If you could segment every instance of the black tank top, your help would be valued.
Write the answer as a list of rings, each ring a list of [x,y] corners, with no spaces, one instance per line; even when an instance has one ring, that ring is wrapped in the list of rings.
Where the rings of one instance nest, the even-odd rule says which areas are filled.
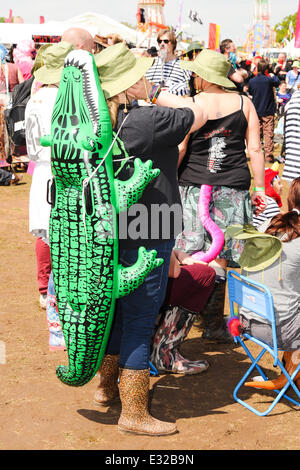
[[[179,169],[179,184],[183,186],[198,186],[205,184],[216,186],[226,186],[241,189],[250,189],[251,177],[247,161],[245,150],[245,137],[248,124],[243,111],[243,99],[241,95],[241,106],[239,110],[224,117],[207,121],[203,127],[191,134],[186,155]]]

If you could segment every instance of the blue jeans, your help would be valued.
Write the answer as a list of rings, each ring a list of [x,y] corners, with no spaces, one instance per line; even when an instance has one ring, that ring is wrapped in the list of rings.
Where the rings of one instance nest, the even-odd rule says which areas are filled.
[[[0,185],[3,186],[9,186],[12,178],[12,173],[2,168],[0,168]]]
[[[160,308],[163,303],[167,287],[170,258],[174,243],[174,239],[160,244],[154,247],[157,251],[157,258],[164,258],[164,263],[149,274],[142,285],[129,295],[117,300],[114,320],[106,352],[108,354],[120,354],[120,367],[129,369],[142,370],[149,368],[150,348],[150,343],[158,313]],[[137,250],[121,250],[119,258],[122,265],[127,266],[134,264],[137,258]]]

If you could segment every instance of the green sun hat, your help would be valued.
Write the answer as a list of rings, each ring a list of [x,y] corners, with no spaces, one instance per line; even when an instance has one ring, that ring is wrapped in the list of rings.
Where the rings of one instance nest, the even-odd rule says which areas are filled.
[[[197,74],[201,78],[211,83],[228,88],[234,88],[235,86],[233,82],[227,78],[227,76],[231,66],[230,61],[222,54],[218,52],[207,49],[203,49],[193,61],[181,61],[180,65],[182,69],[191,71]]]
[[[293,67],[300,69],[300,61],[297,60],[293,62],[292,67],[295,68]]]
[[[204,47],[200,42],[194,41],[195,42],[191,42],[188,47],[186,51],[186,53],[187,53],[191,52],[195,50],[195,51],[199,50],[202,51]]]
[[[245,245],[238,262],[241,267],[242,268],[248,271],[259,271],[264,269],[271,265],[280,257],[282,250],[282,241],[277,237],[258,231],[255,227],[250,224],[243,225],[232,225],[227,228],[226,233],[226,238],[234,238],[238,240],[245,240]]]
[[[47,44],[43,44],[38,50],[35,59],[34,64],[31,71],[31,75],[35,75],[33,74],[40,68],[45,65],[44,61],[43,56],[44,53],[47,48],[52,46],[52,44],[50,43],[45,43]]]
[[[58,83],[60,80],[64,64],[65,57],[69,54],[68,53],[74,49],[74,46],[68,42],[62,41],[62,42],[54,44],[47,48],[42,51],[42,55],[41,59],[43,62],[45,64],[34,72],[34,76],[38,82],[45,84],[49,84]]]
[[[154,58],[148,57],[136,57],[123,42],[107,47],[107,48],[94,56],[102,88],[106,98],[112,97],[126,90],[132,86],[142,78],[153,63]]]

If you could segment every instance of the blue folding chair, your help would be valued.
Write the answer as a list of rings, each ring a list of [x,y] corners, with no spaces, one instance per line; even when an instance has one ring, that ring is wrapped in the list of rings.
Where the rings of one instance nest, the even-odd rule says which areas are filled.
[[[296,406],[300,406],[300,402],[285,394],[286,390],[291,386],[300,400],[300,391],[293,381],[300,369],[300,364],[290,377],[278,355],[277,338],[274,308],[272,295],[268,287],[249,278],[239,274],[234,271],[229,271],[228,276],[228,287],[230,310],[230,319],[237,318],[235,305],[244,307],[255,313],[269,322],[272,328],[273,347],[258,339],[246,333],[240,332],[240,335],[234,337],[234,341],[241,344],[241,345],[249,357],[252,363],[236,387],[233,394],[235,400],[257,415],[262,416],[269,414],[282,397],[288,400]],[[275,390],[276,397],[267,410],[262,413],[238,397],[237,393],[255,367],[264,380],[269,380],[265,373],[259,365],[259,363],[266,351],[274,358],[274,367],[279,367],[287,379],[286,385],[280,390]],[[244,342],[244,338],[258,344],[262,349],[255,359]]]

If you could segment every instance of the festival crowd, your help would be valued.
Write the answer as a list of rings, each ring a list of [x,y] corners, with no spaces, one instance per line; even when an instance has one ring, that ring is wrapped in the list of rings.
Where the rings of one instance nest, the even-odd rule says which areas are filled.
[[[17,151],[6,123],[6,111],[14,108],[14,91],[27,83],[28,95],[25,110],[26,155],[30,158],[27,170],[32,176],[29,205],[29,230],[36,238],[37,280],[41,307],[47,310],[50,350],[65,349],[65,343],[57,310],[49,243],[49,220],[51,207],[46,198],[48,182],[52,177],[50,148],[40,146],[39,137],[50,134],[52,113],[66,56],[72,50],[82,49],[93,55],[110,114],[113,130],[118,133],[126,155],[137,156],[143,161],[151,160],[160,173],[149,185],[137,203],[148,209],[147,230],[141,237],[123,237],[119,241],[119,257],[121,265],[130,266],[135,262],[138,248],[155,249],[164,262],[148,275],[144,283],[132,293],[118,300],[106,352],[99,370],[99,380],[93,402],[100,407],[113,406],[114,402],[121,400],[122,409],[118,424],[120,432],[160,436],[176,433],[176,423],[167,423],[153,417],[148,411],[150,366],[160,373],[199,374],[209,369],[209,363],[204,359],[191,360],[183,356],[180,347],[193,326],[202,330],[202,341],[234,344],[224,315],[227,269],[244,269],[239,257],[245,252],[243,242],[227,236],[230,226],[243,226],[246,233],[252,225],[251,238],[260,240],[263,232],[266,240],[276,237],[282,241],[282,255],[272,253],[273,259],[261,259],[256,252],[248,253],[254,264],[250,277],[266,284],[273,294],[278,340],[290,373],[297,365],[291,360],[291,353],[300,349],[300,280],[298,276],[300,261],[300,60],[289,60],[283,52],[274,63],[263,57],[240,58],[233,40],[227,39],[220,43],[220,52],[205,49],[201,43],[192,42],[185,51],[177,52],[177,37],[172,29],[159,31],[156,48],[142,49],[131,47],[119,35],[93,36],[83,28],[69,28],[58,43],[36,47],[33,41],[23,41],[8,51],[4,45],[0,45],[1,70],[0,83],[0,185],[18,186],[22,175],[13,169],[13,155]],[[240,313],[241,328],[268,343],[273,342],[269,324],[249,311]],[[199,214],[199,200],[206,204],[210,219],[226,239],[209,262],[203,261],[201,254],[214,249],[214,229],[205,224]],[[122,165],[119,158],[114,161],[114,171],[123,180],[133,173],[135,156]],[[165,205],[170,209],[162,220],[151,217],[152,205]],[[282,177],[289,185],[287,211],[282,211]],[[275,157],[276,138],[280,140],[281,153]],[[202,198],[208,187],[210,191],[206,203]],[[129,225],[135,212],[131,210],[127,220]],[[181,216],[174,215],[171,209],[178,208]],[[294,381],[300,386],[299,373]]]

